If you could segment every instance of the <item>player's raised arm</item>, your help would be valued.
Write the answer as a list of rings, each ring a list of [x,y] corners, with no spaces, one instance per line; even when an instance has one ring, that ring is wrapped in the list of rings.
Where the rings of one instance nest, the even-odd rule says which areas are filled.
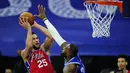
[[[26,43],[26,47],[25,48],[21,53],[21,55],[24,60],[24,62],[25,62],[27,58],[29,53],[31,52],[32,48],[32,31],[31,26],[28,21],[28,18],[20,18],[19,24],[23,26],[27,31]]]
[[[66,48],[66,45],[68,45],[66,42],[60,35],[56,29],[49,21],[46,16],[45,11],[45,7],[44,9],[42,5],[39,5],[38,7],[39,11],[39,15],[34,15],[44,21],[45,25],[47,26],[48,30],[53,38],[58,44],[60,47],[61,45],[62,50],[65,46]]]
[[[47,29],[41,25],[35,22],[33,22],[35,23],[31,26],[37,28],[38,29],[44,34],[47,36],[42,45],[41,44],[41,48],[45,51],[47,55],[50,55],[50,48],[54,40],[53,39],[51,35]]]

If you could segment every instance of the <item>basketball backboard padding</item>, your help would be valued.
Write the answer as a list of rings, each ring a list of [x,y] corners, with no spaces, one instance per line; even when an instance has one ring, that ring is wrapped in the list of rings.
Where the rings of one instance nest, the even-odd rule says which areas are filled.
[[[123,0],[123,16],[126,17],[130,17],[130,0]]]

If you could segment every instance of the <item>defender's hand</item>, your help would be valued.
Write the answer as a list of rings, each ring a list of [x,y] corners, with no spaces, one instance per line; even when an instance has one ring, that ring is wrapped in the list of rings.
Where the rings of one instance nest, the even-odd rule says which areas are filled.
[[[39,18],[43,20],[44,19],[46,18],[45,9],[45,7],[44,9],[42,5],[38,5],[38,7],[39,15],[34,15],[34,16]]]

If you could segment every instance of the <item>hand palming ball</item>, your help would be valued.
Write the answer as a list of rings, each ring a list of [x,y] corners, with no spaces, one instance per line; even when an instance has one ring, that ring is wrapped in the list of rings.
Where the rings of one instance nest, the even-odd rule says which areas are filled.
[[[32,25],[34,24],[34,16],[29,12],[24,12],[20,14],[19,19],[23,17],[28,17],[28,20],[31,26]]]

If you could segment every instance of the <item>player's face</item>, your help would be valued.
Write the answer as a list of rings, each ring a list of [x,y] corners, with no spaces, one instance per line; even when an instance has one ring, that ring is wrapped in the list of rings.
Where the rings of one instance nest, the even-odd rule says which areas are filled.
[[[33,43],[33,47],[35,50],[40,49],[40,43],[37,35],[35,34],[32,35]]]
[[[68,55],[70,46],[67,47],[62,49],[62,51],[61,55],[65,57],[69,56]]]
[[[118,60],[117,64],[119,69],[123,69],[126,68],[127,64],[126,60],[123,58],[118,58]]]
[[[66,48],[63,48],[61,54],[63,57],[66,57]]]

